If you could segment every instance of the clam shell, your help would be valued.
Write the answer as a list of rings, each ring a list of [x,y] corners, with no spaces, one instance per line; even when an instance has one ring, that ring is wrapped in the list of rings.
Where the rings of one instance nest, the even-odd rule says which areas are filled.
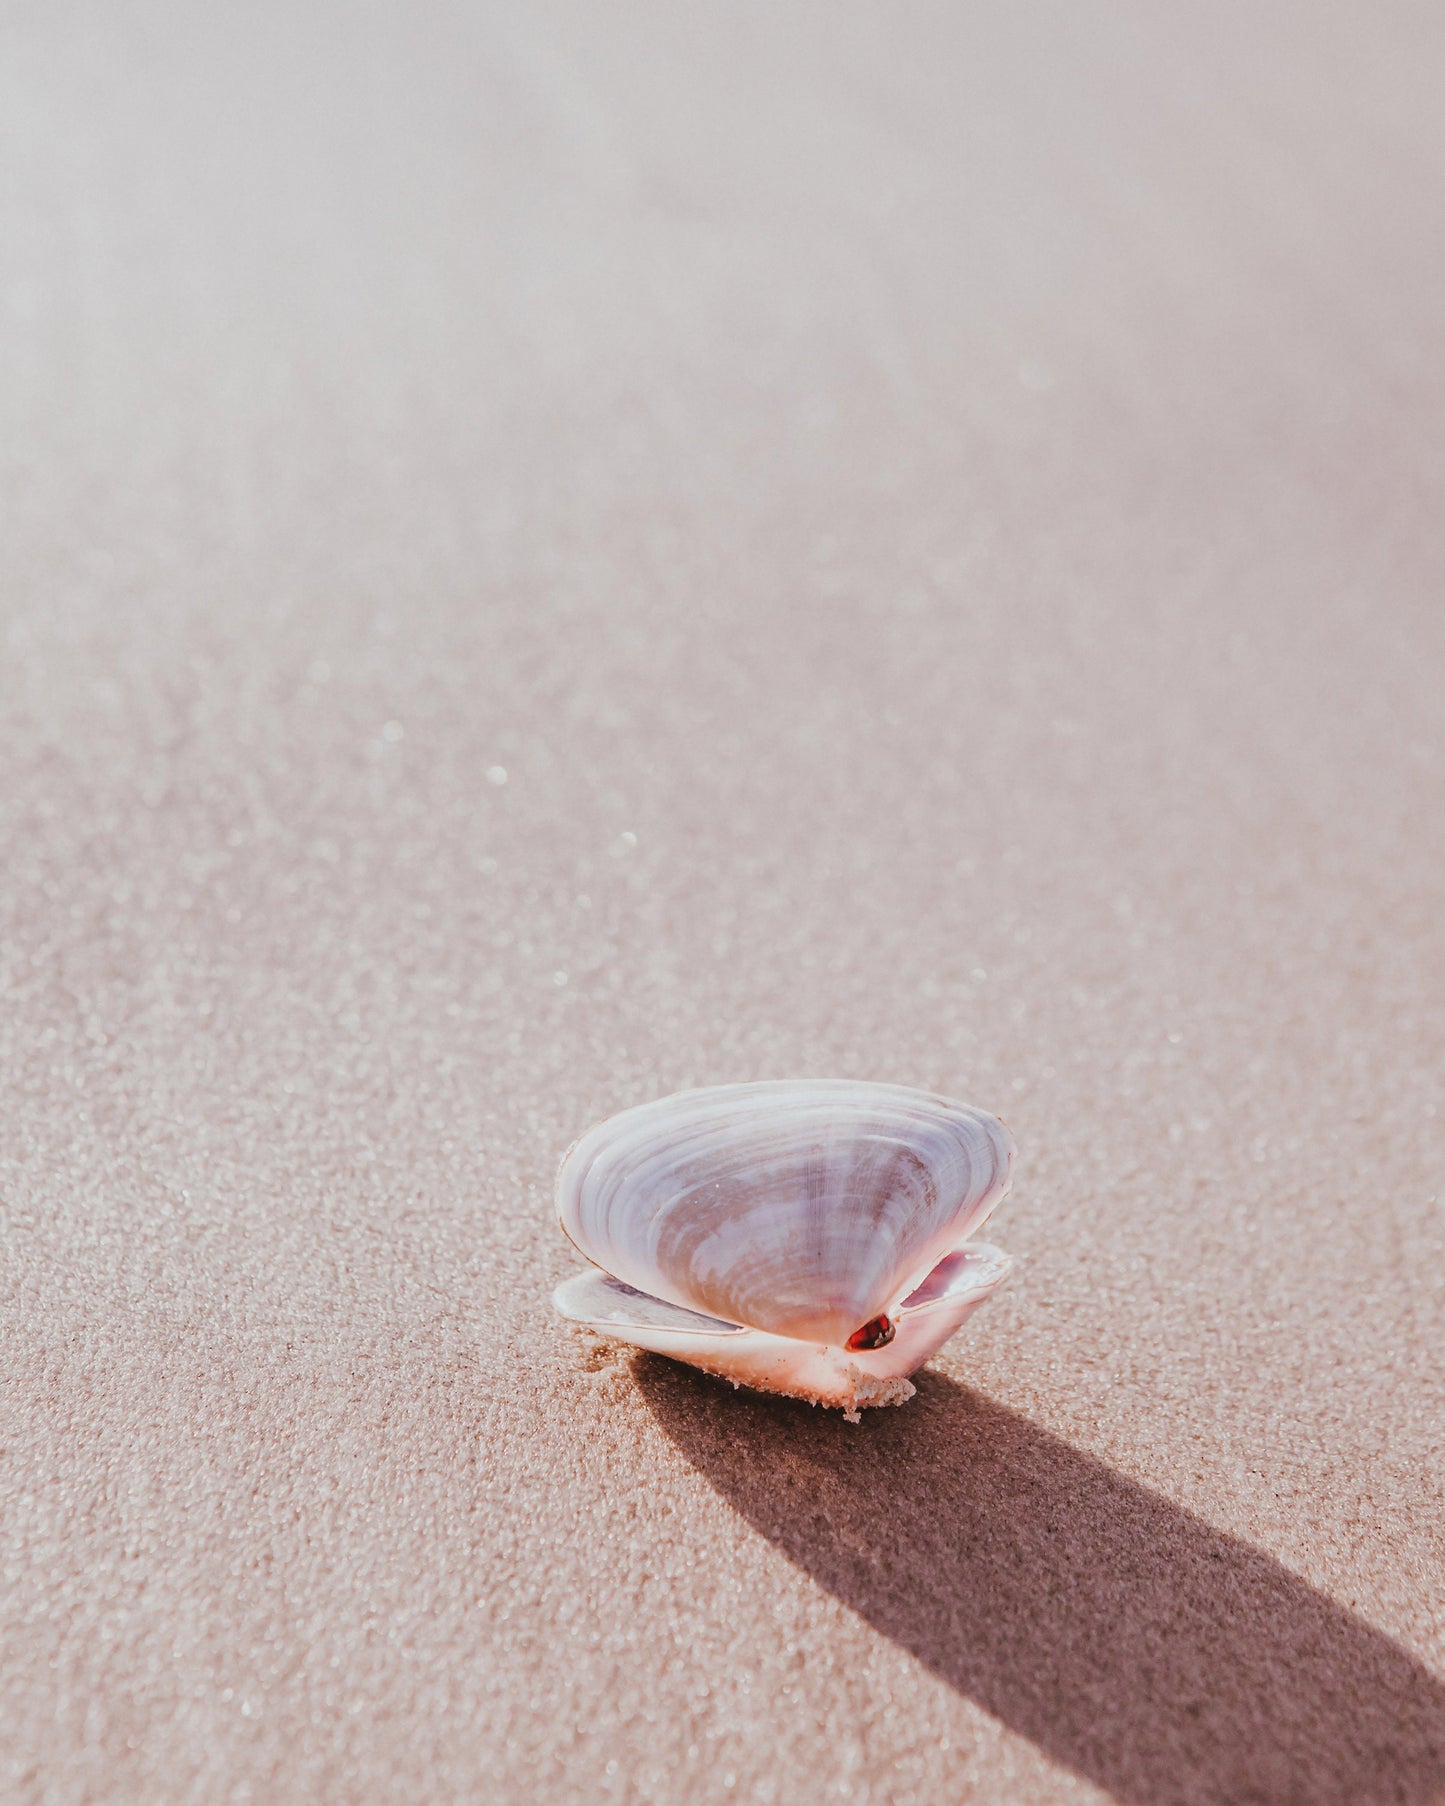
[[[906,1380],[1004,1276],[1008,1259],[996,1250],[961,1247],[1008,1189],[1014,1149],[998,1117],[932,1094],[870,1082],[804,1080],[742,1084],[681,1093],[624,1112],[590,1130],[566,1156],[558,1178],[558,1207],[563,1229],[597,1269],[559,1287],[554,1301],[564,1316],[747,1383],[850,1406],[909,1396]],[[848,1348],[850,1337],[877,1318],[887,1319],[893,1338],[880,1348]]]

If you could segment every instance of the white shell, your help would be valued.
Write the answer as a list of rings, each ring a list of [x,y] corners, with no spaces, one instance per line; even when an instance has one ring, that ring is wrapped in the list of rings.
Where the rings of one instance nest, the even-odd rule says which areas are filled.
[[[734,1085],[681,1093],[627,1111],[591,1129],[567,1155],[558,1178],[558,1207],[563,1229],[598,1269],[560,1286],[553,1299],[561,1314],[607,1334],[674,1356],[747,1384],[847,1406],[900,1401],[913,1393],[907,1379],[1001,1280],[1009,1262],[998,1250],[962,1246],[1008,1189],[1014,1149],[999,1118],[931,1094],[868,1082],[804,1080]],[[896,1332],[883,1348],[849,1350],[849,1337],[877,1317],[886,1317]]]

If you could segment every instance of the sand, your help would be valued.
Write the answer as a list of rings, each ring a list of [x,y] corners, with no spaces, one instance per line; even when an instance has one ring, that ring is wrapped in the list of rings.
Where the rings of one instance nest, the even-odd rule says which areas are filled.
[[[1,1796],[9,1803],[542,1802],[1422,1806],[1445,1799],[1445,921],[1441,908],[1445,767],[1445,26],[1430,6],[454,6],[126,4],[11,7],[0,31],[0,624]],[[550,1207],[559,1155],[603,1114],[684,1085],[811,1073],[917,1083],[1003,1112],[1022,1150],[1015,1192],[989,1229],[1018,1271],[900,1407],[845,1422],[575,1336],[551,1316],[548,1291],[576,1267]]]

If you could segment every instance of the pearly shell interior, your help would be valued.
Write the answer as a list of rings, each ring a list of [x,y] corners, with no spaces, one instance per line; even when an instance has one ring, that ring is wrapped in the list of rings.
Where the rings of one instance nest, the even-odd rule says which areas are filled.
[[[1014,1145],[999,1118],[932,1094],[862,1081],[768,1081],[680,1093],[624,1112],[589,1131],[567,1155],[558,1178],[558,1209],[564,1231],[600,1270],[559,1287],[555,1302],[563,1315],[749,1383],[849,1405],[909,1396],[906,1380],[1002,1278],[1008,1258],[988,1248],[958,1251],[1008,1189]],[[881,1318],[893,1336],[885,1346],[859,1348],[856,1333]],[[860,1397],[875,1380],[890,1397]]]

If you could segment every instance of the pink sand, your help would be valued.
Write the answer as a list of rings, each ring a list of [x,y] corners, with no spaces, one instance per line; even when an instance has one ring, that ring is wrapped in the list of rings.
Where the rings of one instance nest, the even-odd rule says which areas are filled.
[[[13,7],[0,30],[0,788],[1,1798],[23,1803],[535,1802],[1424,1806],[1445,1797],[1445,910],[1445,13],[1426,6],[514,6],[136,5]],[[1019,1272],[900,1408],[847,1423],[574,1338],[546,1302],[576,1260],[551,1221],[556,1160],[597,1117],[679,1086],[795,1073],[880,1077],[1001,1109],[1022,1148],[1015,1194],[989,1227]]]

